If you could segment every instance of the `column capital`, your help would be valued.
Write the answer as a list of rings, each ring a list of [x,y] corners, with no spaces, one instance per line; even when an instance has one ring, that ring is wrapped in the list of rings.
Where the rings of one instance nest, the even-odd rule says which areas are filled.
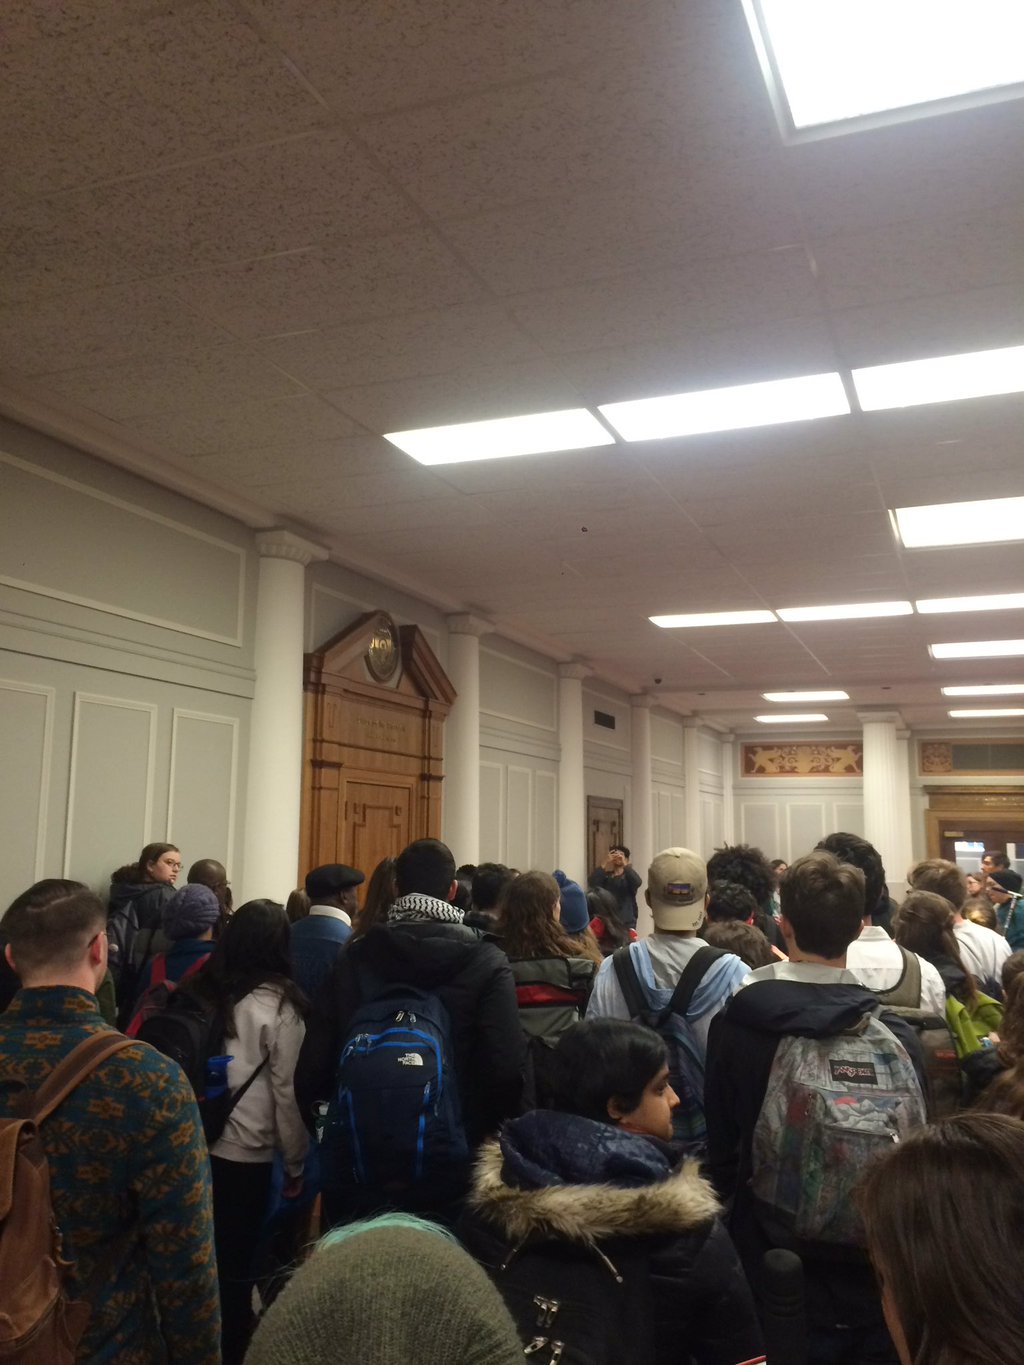
[[[862,726],[873,723],[882,723],[900,727],[904,726],[903,718],[899,711],[893,710],[863,711],[857,710],[856,715]]]
[[[633,709],[640,710],[650,709],[654,703],[655,699],[650,693],[640,693],[630,695],[630,704]]]
[[[454,634],[480,637],[494,632],[494,626],[483,618],[470,613],[459,613],[450,615],[445,618],[449,632]]]
[[[275,558],[289,560],[300,564],[306,568],[311,562],[326,560],[329,552],[323,547],[283,528],[271,528],[255,532],[255,540],[258,553],[261,558]]]
[[[701,718],[696,715],[689,715],[681,718],[682,728],[685,730],[696,730],[700,728],[702,724]]]
[[[897,728],[896,735],[897,740],[902,741],[906,741],[910,739],[912,734],[912,731],[904,725],[904,726]]]
[[[582,680],[590,676],[593,672],[592,666],[582,661],[573,661],[558,664],[558,675],[560,679]]]

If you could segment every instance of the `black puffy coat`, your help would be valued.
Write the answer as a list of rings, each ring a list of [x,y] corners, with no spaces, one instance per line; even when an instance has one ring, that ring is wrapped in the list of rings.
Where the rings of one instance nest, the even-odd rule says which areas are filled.
[[[520,1283],[536,1269],[536,1291],[545,1297],[571,1299],[582,1294],[581,1268],[600,1260],[624,1275],[631,1293],[651,1319],[644,1330],[619,1343],[616,1355],[623,1365],[728,1365],[763,1360],[762,1336],[751,1294],[736,1253],[718,1217],[718,1204],[710,1184],[700,1176],[695,1161],[676,1166],[671,1148],[655,1139],[631,1134],[612,1125],[553,1111],[537,1110],[507,1124],[498,1142],[488,1142],[480,1153],[467,1213],[457,1228],[461,1241],[489,1271],[500,1290],[509,1277],[501,1268],[511,1264]]]

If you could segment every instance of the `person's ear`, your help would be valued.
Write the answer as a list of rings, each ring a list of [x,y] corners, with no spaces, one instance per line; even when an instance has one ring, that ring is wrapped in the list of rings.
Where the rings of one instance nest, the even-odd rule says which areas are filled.
[[[4,956],[7,963],[11,970],[18,974],[18,970],[13,956],[10,944],[4,946]]]
[[[644,898],[646,903],[649,908],[651,908],[651,903],[650,892],[649,888],[645,887],[644,894]]]
[[[449,903],[453,901],[458,891],[458,883],[457,879],[453,879],[452,881],[446,898]]]
[[[619,1097],[613,1095],[607,1100],[606,1107],[607,1112],[613,1123],[618,1124],[627,1116],[628,1112],[623,1106]]]

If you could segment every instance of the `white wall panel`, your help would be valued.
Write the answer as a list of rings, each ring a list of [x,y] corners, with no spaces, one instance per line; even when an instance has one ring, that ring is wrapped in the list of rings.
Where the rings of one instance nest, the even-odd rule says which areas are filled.
[[[683,766],[683,749],[682,726],[680,722],[652,712],[651,723],[652,761],[670,765],[681,771]]]
[[[240,547],[134,504],[9,455],[0,455],[0,503],[19,508],[19,516],[7,519],[0,547],[0,581],[11,587],[194,636],[236,646],[242,642],[245,551]],[[49,528],[46,537],[38,534],[40,524]]]
[[[63,874],[99,886],[114,868],[132,859],[145,844],[162,833],[151,828],[155,758],[157,706],[133,700],[76,692],[72,728],[69,794]]]
[[[509,865],[527,871],[532,865],[532,773],[530,769],[509,765],[507,773],[507,861]]]
[[[505,770],[504,764],[488,761],[480,761],[480,861],[504,862],[505,854],[504,844],[505,814],[504,784]],[[456,861],[461,862],[460,855],[456,852]]]
[[[780,806],[775,802],[756,801],[740,797],[738,807],[739,842],[750,844],[761,848],[768,858],[783,856],[767,850],[779,848]]]
[[[724,842],[724,816],[723,801],[720,795],[701,795],[701,826],[703,847],[699,850],[707,860],[715,848],[721,847]]]
[[[229,866],[234,846],[235,800],[237,785],[239,723],[236,718],[186,710],[174,707],[172,717],[167,832],[167,839],[186,851],[189,864],[199,858],[213,858]]]
[[[553,669],[549,672],[481,646],[480,653],[480,713],[552,731],[557,730],[557,681]]]
[[[700,769],[706,773],[721,777],[723,772],[722,744],[717,737],[702,731],[699,734],[698,747],[698,756]]]
[[[835,802],[834,807],[834,816],[826,833],[841,831],[857,834],[863,838],[864,830],[864,819],[863,802]]]
[[[0,679],[0,752],[3,756],[4,781],[0,786],[0,826],[6,851],[3,883],[0,887],[0,905],[4,905],[45,874],[45,834],[51,772],[54,688]]]
[[[538,770],[533,773],[534,790],[533,833],[531,866],[550,872],[555,868],[557,860],[557,780],[555,774]]]
[[[769,858],[783,856],[787,858],[800,856],[801,852],[810,851],[831,830],[827,829],[831,803],[822,800],[815,802],[789,802],[785,809],[787,835],[786,854],[764,850]]]

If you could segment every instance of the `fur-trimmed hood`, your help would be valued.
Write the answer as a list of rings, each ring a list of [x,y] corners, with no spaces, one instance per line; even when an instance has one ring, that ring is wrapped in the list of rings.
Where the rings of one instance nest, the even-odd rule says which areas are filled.
[[[611,1238],[685,1234],[711,1222],[720,1209],[710,1184],[699,1174],[697,1161],[688,1161],[673,1171],[665,1158],[663,1172],[653,1171],[648,1182],[622,1184],[611,1178],[583,1184],[552,1173],[551,1184],[509,1184],[510,1147],[522,1133],[516,1131],[527,1119],[542,1127],[549,1120],[565,1120],[571,1117],[538,1111],[508,1125],[501,1141],[485,1142],[479,1153],[469,1205],[514,1244],[532,1237],[551,1237],[591,1245]],[[651,1144],[589,1120],[573,1118],[570,1122],[594,1130],[595,1145],[609,1132],[629,1143]]]

